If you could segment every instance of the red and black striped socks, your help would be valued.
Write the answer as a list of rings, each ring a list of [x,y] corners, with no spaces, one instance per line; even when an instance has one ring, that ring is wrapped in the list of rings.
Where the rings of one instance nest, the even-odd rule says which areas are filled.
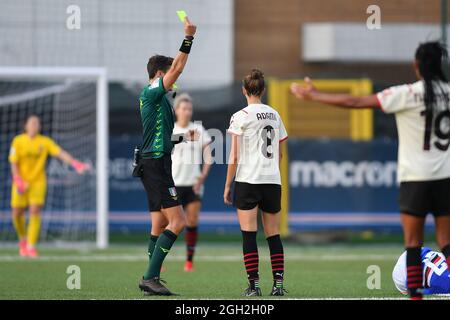
[[[407,274],[407,282],[408,292],[412,300],[421,300],[423,296],[421,290],[423,287],[423,271],[421,257],[421,247],[413,247],[411,248],[406,248],[407,256],[406,254]]]
[[[250,286],[250,288],[254,290],[254,289],[259,287],[259,259],[257,245],[256,237],[257,233],[256,231],[241,231],[243,239],[243,251],[244,263],[246,270],[247,276]]]
[[[280,235],[273,235],[275,236],[268,237],[267,240],[270,252],[272,270],[274,282],[274,286],[278,288],[283,288],[284,268],[284,253],[283,246],[281,240]]]
[[[197,242],[198,234],[198,227],[196,226],[194,227],[186,227],[185,239],[186,243],[187,251],[187,261],[193,261],[193,257],[194,255]]]
[[[450,268],[450,244],[448,244],[441,249],[443,250],[441,250],[446,259],[446,262],[449,268]]]

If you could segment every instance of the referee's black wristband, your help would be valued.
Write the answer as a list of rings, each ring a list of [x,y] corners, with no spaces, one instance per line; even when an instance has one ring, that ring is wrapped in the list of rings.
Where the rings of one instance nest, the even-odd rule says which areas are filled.
[[[189,37],[189,39],[185,38],[183,41],[179,50],[180,51],[184,53],[189,54],[192,46],[192,43],[193,37]]]

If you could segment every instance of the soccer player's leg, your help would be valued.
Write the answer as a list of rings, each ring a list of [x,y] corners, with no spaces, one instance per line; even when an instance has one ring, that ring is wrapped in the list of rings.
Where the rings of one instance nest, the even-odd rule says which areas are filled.
[[[163,209],[162,212],[169,222],[166,228],[158,238],[155,244],[154,251],[152,255],[148,269],[141,283],[141,289],[157,295],[173,295],[165,286],[161,284],[160,273],[161,267],[165,258],[170,251],[172,246],[178,237],[178,234],[182,232],[185,226],[185,217],[181,205]]]
[[[247,183],[235,182],[235,185],[233,199],[233,206],[237,208],[237,214],[242,234],[243,244],[243,258],[248,280],[248,287],[243,294],[246,296],[262,296],[259,283],[259,256],[256,238],[257,234],[257,224],[258,204],[261,199],[257,186]]]
[[[281,199],[281,185],[271,185],[261,185],[260,187],[263,195],[263,199],[260,204],[260,207],[263,212],[262,219],[266,238],[268,243],[270,254],[273,279],[273,286],[270,294],[273,296],[283,296],[286,291],[284,288],[284,250],[280,235],[280,221]]]
[[[436,232],[437,243],[446,259],[447,264],[450,268],[450,215],[441,216],[435,216]]]
[[[243,294],[246,296],[262,296],[259,281],[259,257],[256,236],[257,238],[257,219],[258,207],[256,206],[252,209],[248,210],[238,209],[237,212],[242,234],[243,244],[242,248],[243,252],[244,265],[246,270],[248,282],[248,287]]]
[[[27,256],[34,258],[38,256],[38,252],[36,248],[40,233],[41,221],[41,212],[45,202],[46,188],[46,183],[42,181],[30,184],[28,191],[29,203],[29,212],[30,214],[28,227],[27,232]]]
[[[422,292],[423,286],[423,271],[421,257],[421,250],[423,243],[423,239],[425,218],[409,214],[401,213],[401,219],[404,232],[404,238],[407,255],[406,256],[407,281],[408,292],[412,300],[421,300],[423,296]]]
[[[434,212],[433,212],[435,220],[436,232],[436,237],[437,243],[446,259],[447,264],[450,268],[450,202],[448,199],[448,191],[450,187],[450,179],[443,179],[445,180],[436,181],[433,185],[433,192]]]
[[[157,245],[158,240],[162,235],[169,222],[162,212],[162,191],[161,162],[163,160],[157,159],[151,159],[142,162],[143,171],[143,175],[140,177],[147,194],[148,204],[151,217],[152,226],[151,233],[148,245],[148,249],[149,261],[147,269],[139,283],[139,288],[148,294],[165,295],[171,295],[170,291],[161,284],[159,274],[154,275],[152,263]]]
[[[142,290],[158,295],[173,295],[161,282],[160,275],[162,265],[173,244],[176,240],[178,236],[183,230],[185,226],[185,216],[173,183],[171,176],[167,175],[165,183],[159,184],[157,193],[160,197],[154,197],[149,195],[149,204],[152,212],[156,212],[159,206],[161,211],[168,223],[164,231],[159,236],[155,244],[148,268],[144,276],[139,285]],[[150,191],[151,187],[145,190]],[[144,167],[144,177],[146,176]],[[146,183],[147,186],[151,185]]]
[[[401,219],[404,235],[404,243],[406,250],[407,286],[409,295],[412,300],[421,300],[423,297],[423,269],[421,255],[421,249],[423,245],[425,217],[429,212],[433,212],[434,205],[433,202],[433,183],[426,182],[403,182],[400,184],[399,197],[399,204],[401,215]]]
[[[38,257],[38,252],[36,248],[36,245],[38,241],[40,233],[41,221],[41,213],[42,205],[30,205],[29,210],[30,215],[29,218],[29,222],[27,232],[27,256],[34,258]]]
[[[26,245],[27,247],[26,230],[26,225],[25,208],[23,207],[13,207],[12,210],[12,219],[15,230],[19,240],[19,255],[23,257],[27,255]]]
[[[150,213],[152,222],[151,229],[150,237],[148,247],[148,251],[149,263],[150,265],[151,258],[158,238],[163,232],[167,226],[168,225],[168,221],[165,217],[161,212],[162,211],[155,211],[157,212],[152,212]],[[161,272],[165,271],[165,269],[163,265],[161,268]]]
[[[187,222],[185,235],[187,255],[186,260],[184,267],[184,272],[189,272],[193,271],[193,260],[197,243],[198,235],[198,224],[199,212],[201,207],[201,203],[198,199],[194,199],[194,201],[188,203],[185,207],[186,218],[186,222]]]
[[[27,254],[26,245],[27,247],[26,226],[26,220],[25,211],[28,204],[27,192],[20,194],[17,189],[13,182],[11,193],[12,222],[19,240],[19,252],[20,256],[26,256]]]
[[[284,288],[284,251],[282,242],[279,233],[280,213],[273,213],[263,212],[263,220],[264,230],[266,238],[269,248],[273,279],[273,285],[272,290],[270,294],[274,296],[283,296],[285,291]]]
[[[168,221],[162,213],[161,211],[154,211],[150,213],[152,223],[150,237],[148,247],[148,254],[149,260],[148,267],[139,285],[140,289],[144,291],[146,295],[153,295],[158,294],[154,291],[166,291],[165,288],[154,288],[160,286],[158,284],[160,280],[155,280],[151,275],[151,261],[153,254],[155,250],[156,244],[159,237],[164,231],[168,224]],[[160,272],[164,272],[164,268],[161,264]],[[166,293],[169,295],[170,291]],[[149,289],[153,288],[153,290]]]

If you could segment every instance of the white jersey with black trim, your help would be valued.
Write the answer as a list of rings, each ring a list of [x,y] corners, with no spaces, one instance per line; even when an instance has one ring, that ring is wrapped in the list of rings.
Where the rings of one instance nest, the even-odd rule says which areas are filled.
[[[182,142],[175,145],[172,154],[172,175],[174,180],[175,186],[194,186],[198,178],[201,174],[200,166],[203,162],[203,147],[211,143],[211,138],[203,126],[197,123],[190,122],[187,127],[180,127],[175,123],[173,131],[173,134],[182,134],[186,133],[190,130],[197,130],[199,137],[198,141],[192,141]]]
[[[423,80],[411,84],[396,86],[387,89],[377,94],[378,101],[383,111],[387,113],[395,113],[399,140],[398,159],[398,181],[431,181],[450,177],[450,106],[449,102],[450,94],[450,84],[443,82],[434,82],[434,91],[436,95],[436,100],[432,117],[426,117],[424,95],[425,90]]]
[[[280,142],[287,139],[288,137],[285,127],[281,118],[277,111],[267,105],[261,104],[250,104],[245,108],[235,113],[231,118],[228,133],[239,136],[239,146],[238,163],[235,181],[253,184],[276,184],[281,185],[281,180],[279,166],[280,147]]]

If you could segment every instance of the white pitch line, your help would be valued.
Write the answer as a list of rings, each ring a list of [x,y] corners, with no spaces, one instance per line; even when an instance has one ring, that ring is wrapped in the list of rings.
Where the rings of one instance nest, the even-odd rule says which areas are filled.
[[[288,297],[284,296],[284,297],[276,300],[293,300],[309,301],[313,300],[318,301],[328,300],[343,301],[373,300],[400,300],[407,301],[410,299],[406,296],[390,297],[324,297],[308,297],[302,298]],[[241,301],[244,303],[249,301],[249,299],[241,298],[213,298],[209,297],[189,298],[180,296],[168,298],[168,300],[184,300],[193,301],[197,300],[218,301]],[[425,297],[426,300],[449,300],[450,295],[446,294],[437,294],[435,295],[430,295]],[[274,301],[269,297],[263,297],[256,301],[270,303],[270,301]],[[147,298],[133,298],[119,299],[122,300],[151,300],[151,296]]]
[[[99,255],[95,256],[89,255],[75,255],[59,256],[45,255],[32,259],[28,259],[15,255],[0,255],[0,262],[47,262],[51,261],[56,262],[71,262],[75,261],[86,262],[129,262],[146,261],[148,258],[144,255],[138,254],[140,255]],[[286,255],[285,259],[288,261],[359,261],[363,260],[376,261],[395,261],[398,257],[397,255],[377,254],[372,254],[368,255],[316,255]],[[206,255],[198,255],[195,261],[212,262],[242,261],[242,256],[238,255],[224,255],[220,256]],[[174,255],[167,258],[168,261],[185,261],[185,255]],[[261,257],[260,261],[269,261],[268,257]]]

